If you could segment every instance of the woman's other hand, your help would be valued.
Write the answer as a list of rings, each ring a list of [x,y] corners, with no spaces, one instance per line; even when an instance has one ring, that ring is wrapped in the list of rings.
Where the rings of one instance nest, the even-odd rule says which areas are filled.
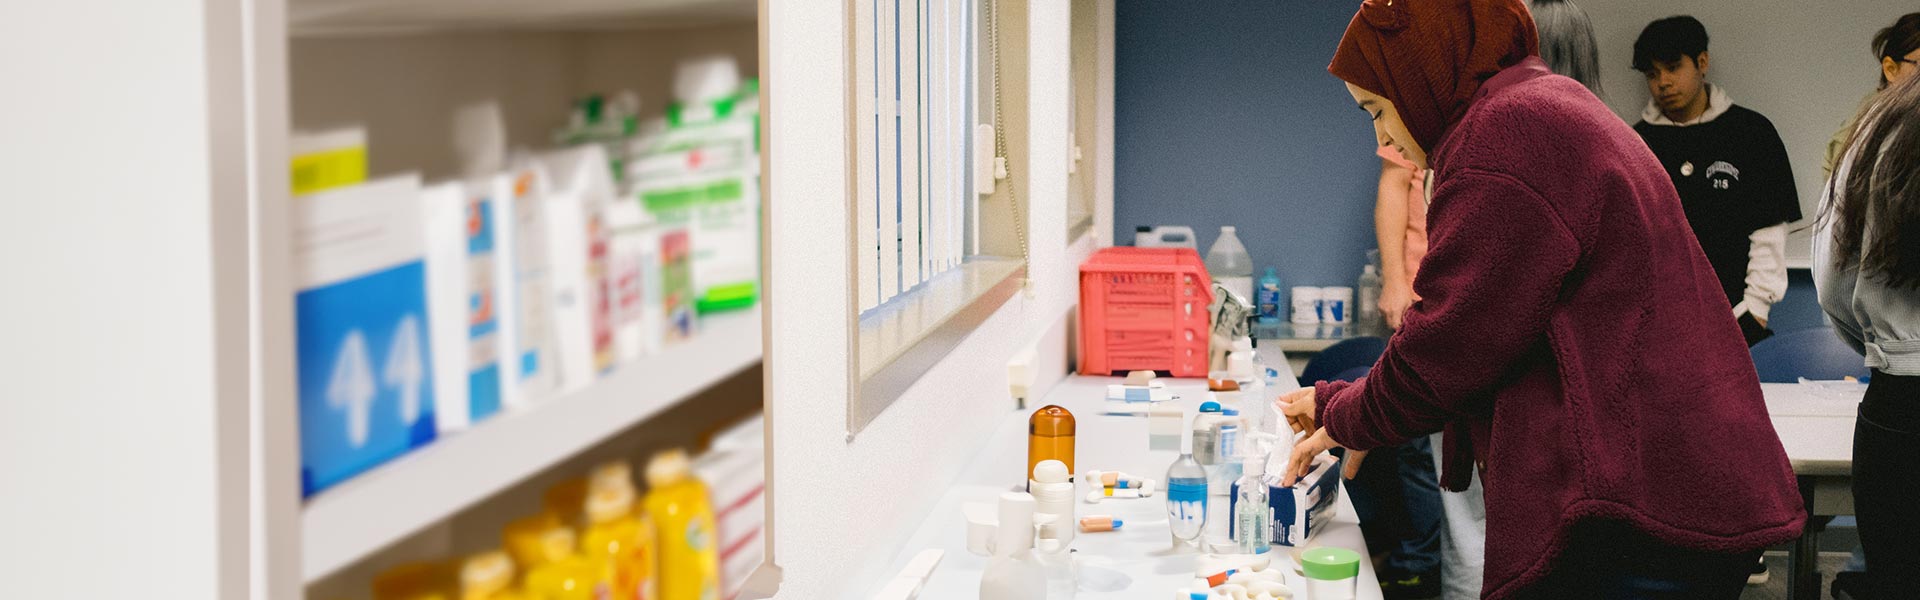
[[[1394,277],[1383,285],[1378,305],[1390,329],[1396,330],[1400,328],[1402,320],[1416,298],[1410,283],[1399,277]]]

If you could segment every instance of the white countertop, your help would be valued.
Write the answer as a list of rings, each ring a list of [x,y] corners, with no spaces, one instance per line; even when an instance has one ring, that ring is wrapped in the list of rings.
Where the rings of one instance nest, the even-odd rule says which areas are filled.
[[[976,599],[979,581],[987,559],[969,553],[965,546],[966,525],[961,506],[970,502],[992,503],[1000,493],[1022,484],[1026,460],[1026,423],[1031,410],[1008,415],[954,484],[931,510],[902,551],[893,557],[882,581],[873,582],[876,591],[925,549],[942,549],[945,555],[924,586],[920,599]],[[1195,553],[1172,553],[1162,493],[1148,498],[1131,500],[1108,500],[1096,505],[1076,500],[1076,516],[1110,515],[1128,522],[1121,530],[1102,533],[1077,533],[1072,543],[1081,572],[1080,599],[1129,598],[1171,598],[1175,590],[1189,586],[1194,577]],[[1076,471],[1115,470],[1160,481],[1177,455],[1171,451],[1149,450],[1146,416],[1108,416],[1101,411],[1106,386],[1121,381],[1116,377],[1076,377],[1066,379],[1030,409],[1052,404],[1067,408],[1076,417]],[[1344,547],[1368,555],[1348,496],[1342,494],[1333,524],[1316,533],[1307,545]],[[1190,414],[1205,397],[1204,383],[1199,380],[1167,380]],[[1360,600],[1382,598],[1370,561],[1362,560],[1358,586]],[[1129,585],[1116,591],[1092,591],[1086,588],[1091,582],[1118,575],[1132,579]],[[1091,489],[1076,476],[1077,497]],[[1215,495],[1209,505],[1226,499]]]
[[[942,549],[945,555],[926,583],[920,597],[930,599],[973,599],[987,559],[966,551],[963,505],[970,502],[992,503],[999,493],[1021,484],[1026,457],[1026,423],[1030,410],[1008,415],[951,488],[941,498],[873,587],[876,591],[925,549]],[[1163,598],[1192,582],[1195,553],[1173,554],[1165,521],[1165,496],[1157,495],[1149,499],[1106,501],[1096,505],[1076,501],[1076,515],[1111,515],[1130,523],[1117,532],[1076,534],[1073,544],[1084,584],[1120,574],[1131,580],[1127,587],[1114,591],[1079,590],[1078,598]],[[1823,476],[1848,475],[1851,464],[1853,422],[1861,390],[1818,389],[1798,383],[1762,385],[1771,418],[1797,474]],[[1105,387],[1121,379],[1106,377],[1069,377],[1032,408],[1054,403],[1074,412],[1077,428],[1076,470],[1116,470],[1161,481],[1175,453],[1148,449],[1146,417],[1106,415],[1102,410]],[[1315,535],[1309,546],[1332,545],[1367,553],[1350,501],[1343,493],[1333,525]],[[1190,414],[1204,398],[1204,386],[1197,380],[1167,380]],[[1361,600],[1381,598],[1370,562],[1362,561],[1359,590]],[[1086,484],[1077,482],[1076,497],[1088,491]]]
[[[1851,389],[1830,387],[1823,383],[1763,383],[1762,388],[1774,427],[1796,474],[1818,476],[1847,476],[1851,471],[1853,433],[1858,404],[1864,393],[1864,386],[1856,386]]]

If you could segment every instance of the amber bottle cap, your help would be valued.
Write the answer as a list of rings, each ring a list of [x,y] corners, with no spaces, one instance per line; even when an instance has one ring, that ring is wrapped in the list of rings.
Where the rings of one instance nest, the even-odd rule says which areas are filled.
[[[1075,421],[1073,416],[1068,410],[1056,405],[1048,405],[1035,411],[1029,421],[1030,434],[1053,437],[1075,435]]]

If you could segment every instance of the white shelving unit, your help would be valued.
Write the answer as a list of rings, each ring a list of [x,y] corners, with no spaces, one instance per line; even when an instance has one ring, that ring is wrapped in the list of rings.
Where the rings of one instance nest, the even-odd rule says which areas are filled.
[[[760,362],[761,321],[757,308],[703,319],[701,331],[693,339],[619,368],[590,387],[538,403],[525,410],[502,414],[390,462],[310,498],[301,513],[303,577],[308,584],[354,563],[392,543],[480,501],[678,403]]]
[[[757,0],[247,0],[252,6],[252,100],[262,108],[250,127],[258,169],[256,275],[252,285],[263,305],[253,327],[260,352],[253,447],[254,498],[251,590],[244,597],[282,599],[349,589],[363,597],[362,578],[418,544],[464,523],[462,514],[500,512],[501,500],[578,463],[581,454],[640,432],[657,417],[761,364],[762,307],[705,317],[695,338],[624,365],[588,386],[495,417],[440,439],[313,496],[298,498],[298,422],[294,414],[291,285],[282,272],[291,253],[283,233],[291,230],[284,170],[288,132],[348,125],[368,127],[369,178],[419,170],[429,182],[452,176],[451,111],[461,105],[490,98],[502,104],[510,148],[536,150],[551,147],[551,132],[565,121],[569,101],[587,93],[638,92],[644,116],[661,113],[670,96],[673,65],[684,58],[720,54],[740,60],[742,76],[757,77],[754,22],[763,7]]]

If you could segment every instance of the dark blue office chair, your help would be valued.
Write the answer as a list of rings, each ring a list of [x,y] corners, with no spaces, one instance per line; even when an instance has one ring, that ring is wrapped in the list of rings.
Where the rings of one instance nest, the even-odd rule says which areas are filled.
[[[1341,381],[1352,382],[1366,376],[1371,369],[1371,365],[1365,366],[1355,367],[1342,372],[1332,379],[1334,381]]]
[[[1317,382],[1337,379],[1342,373],[1357,367],[1370,367],[1377,361],[1386,348],[1386,339],[1377,337],[1358,337],[1340,341],[1314,356],[1306,365],[1299,377],[1301,386],[1310,386]]]
[[[1751,348],[1751,355],[1757,369],[1760,381],[1767,383],[1792,383],[1803,377],[1813,380],[1837,380],[1849,376],[1864,379],[1870,375],[1862,357],[1838,337],[1830,327],[1822,326],[1782,332],[1762,341]]]

